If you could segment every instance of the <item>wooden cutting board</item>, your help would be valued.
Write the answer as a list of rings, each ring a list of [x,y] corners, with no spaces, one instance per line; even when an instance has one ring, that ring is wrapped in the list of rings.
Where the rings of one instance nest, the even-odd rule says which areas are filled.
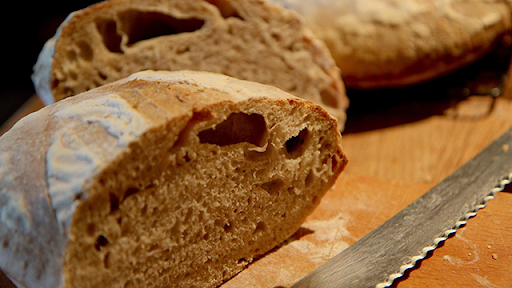
[[[484,97],[470,97],[443,110],[441,114],[436,112],[419,119],[411,105],[352,117],[343,136],[343,146],[350,159],[346,170],[323,199],[320,205],[293,237],[252,264],[248,268],[221,287],[262,287],[289,286],[382,223],[420,196],[467,161],[512,126],[512,102],[506,98],[512,98],[506,95],[502,99],[498,99],[490,114],[486,115],[492,99]],[[416,268],[408,271],[405,277],[395,283],[394,287],[512,287],[512,193],[501,193],[464,226],[436,250]],[[20,117],[43,106],[37,98],[33,98],[0,129],[1,134]],[[0,278],[0,287],[7,287],[4,277],[3,283]],[[437,104],[429,102],[427,106],[431,107]],[[371,128],[377,123],[378,128]]]
[[[343,135],[343,146],[350,158],[349,164],[334,186],[326,195],[319,206],[293,237],[280,247],[257,261],[222,287],[262,287],[289,286],[381,224],[465,163],[512,126],[512,102],[500,98],[490,115],[481,117],[492,102],[491,98],[473,97],[459,103],[456,108],[446,111],[446,115],[436,115],[417,121],[381,129]],[[462,228],[415,268],[407,272],[405,277],[395,283],[393,287],[512,287],[512,197],[512,193],[502,192]],[[386,119],[386,112],[378,115],[364,116],[371,119],[356,119],[363,122],[371,120]]]

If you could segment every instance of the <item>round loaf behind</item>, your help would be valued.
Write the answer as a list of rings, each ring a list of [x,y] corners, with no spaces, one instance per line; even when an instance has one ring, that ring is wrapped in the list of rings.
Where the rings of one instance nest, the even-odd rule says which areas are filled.
[[[491,50],[504,34],[512,28],[512,3],[507,0],[369,0],[270,0],[279,5],[296,11],[303,16],[315,34],[321,39],[325,41],[342,72],[344,82],[347,87],[363,89],[398,87],[419,83],[435,78],[453,71],[478,59]]]

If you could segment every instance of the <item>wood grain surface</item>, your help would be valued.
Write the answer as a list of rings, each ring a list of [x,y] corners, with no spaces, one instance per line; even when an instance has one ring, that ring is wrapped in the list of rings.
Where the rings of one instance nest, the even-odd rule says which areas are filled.
[[[257,261],[222,287],[264,287],[289,286],[388,219],[465,163],[512,126],[512,102],[506,99],[498,99],[491,113],[486,115],[492,101],[490,97],[470,97],[447,110],[445,115],[434,115],[421,120],[375,130],[344,134],[343,146],[350,158],[349,164],[334,186],[323,199],[320,205],[306,221],[300,230],[289,241]],[[512,197],[512,193],[501,192],[466,225],[402,278],[394,283],[393,287],[512,287]],[[383,113],[361,116],[357,123],[384,120],[394,116]],[[400,117],[415,111],[403,112]]]
[[[427,191],[475,155],[512,126],[512,103],[508,94],[496,100],[493,110],[488,114],[492,101],[491,97],[469,97],[446,106],[445,100],[411,104],[407,103],[391,107],[385,107],[380,111],[349,116],[349,121],[343,137],[343,147],[351,159],[346,170],[323,199],[320,205],[293,236],[281,245],[251,264],[248,268],[221,287],[262,287],[289,286],[382,223]],[[408,271],[405,277],[395,283],[393,287],[512,287],[512,193],[502,192],[453,236],[432,253],[415,268]],[[0,129],[1,134],[20,117],[41,107],[41,102],[35,98],[30,101]],[[0,278],[0,287],[9,287],[5,279]]]

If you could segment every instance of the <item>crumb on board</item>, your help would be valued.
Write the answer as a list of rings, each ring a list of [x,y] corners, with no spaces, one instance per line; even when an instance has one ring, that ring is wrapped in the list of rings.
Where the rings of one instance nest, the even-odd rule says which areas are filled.
[[[495,261],[498,257],[499,256],[495,253],[494,254],[493,252],[492,257]]]
[[[508,152],[509,148],[509,145],[507,144],[503,144],[502,147],[502,149],[505,153]]]

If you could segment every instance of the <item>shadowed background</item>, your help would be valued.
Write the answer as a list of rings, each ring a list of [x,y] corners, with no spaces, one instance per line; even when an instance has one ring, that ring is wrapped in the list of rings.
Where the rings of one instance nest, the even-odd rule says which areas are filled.
[[[11,7],[4,9],[2,15],[0,24],[2,28],[2,37],[3,73],[0,89],[0,125],[31,96],[35,93],[30,77],[32,73],[32,67],[35,63],[38,55],[46,40],[54,35],[58,26],[70,12],[83,8],[98,1],[91,1],[31,1],[27,2],[23,1],[13,1]]]

